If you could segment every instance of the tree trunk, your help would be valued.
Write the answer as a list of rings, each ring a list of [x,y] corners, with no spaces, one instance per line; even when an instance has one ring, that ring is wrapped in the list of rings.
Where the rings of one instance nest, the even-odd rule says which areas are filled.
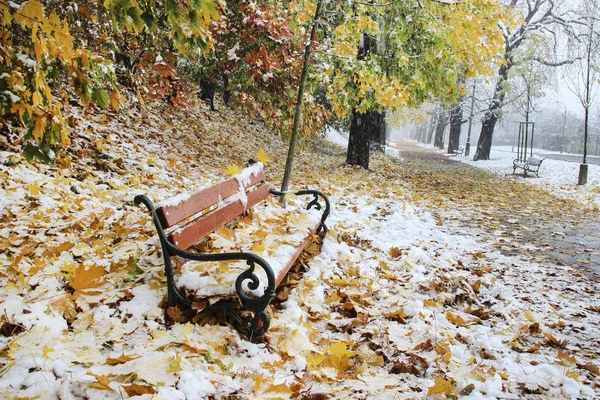
[[[438,122],[435,131],[435,135],[434,146],[438,148],[443,149],[444,145],[444,131],[448,123],[448,114],[445,110],[440,107],[438,117]]]
[[[450,119],[450,128],[448,149],[448,153],[450,154],[457,151],[459,146],[461,130],[462,125],[463,121],[463,96],[458,101],[456,106],[452,109]]]
[[[372,146],[374,150],[384,151],[387,143],[386,130],[386,124],[385,115],[386,117],[385,110],[381,112],[372,112],[374,115],[370,121],[376,125],[372,127],[373,136],[372,139]]]
[[[435,131],[438,120],[439,109],[437,108],[440,106],[436,106],[436,108],[432,115],[431,120],[429,126],[429,130],[426,139],[427,140],[423,143],[429,144],[431,143],[433,138],[433,134]]]
[[[379,129],[380,112],[367,112],[362,114],[354,110],[352,116],[347,154],[347,158],[346,163],[350,165],[358,165],[366,169],[369,169],[369,164],[371,140]]]
[[[498,80],[495,88],[494,95],[489,107],[484,116],[480,135],[477,146],[476,152],[473,158],[474,161],[483,160],[489,160],[494,130],[497,122],[499,118],[501,109],[503,105],[505,96],[504,83],[506,81],[511,64],[509,63],[501,65],[498,74]]]

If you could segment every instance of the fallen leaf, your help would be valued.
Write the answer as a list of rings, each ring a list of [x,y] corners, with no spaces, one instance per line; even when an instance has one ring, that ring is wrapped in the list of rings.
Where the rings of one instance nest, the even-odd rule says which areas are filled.
[[[242,171],[238,166],[231,164],[227,164],[226,167],[226,175],[231,176],[229,175],[234,175],[241,174],[242,172]]]
[[[94,373],[89,372],[87,373],[95,378],[96,378],[96,382],[89,384],[89,386],[96,389],[105,390],[109,390],[113,391],[113,390],[110,386],[109,376],[103,376],[94,374]]]
[[[434,394],[443,394],[448,395],[452,393],[456,384],[451,378],[447,380],[443,378],[436,377],[434,380],[434,385],[429,388],[427,395],[430,396]]]
[[[257,158],[262,164],[267,165],[270,160],[270,159],[264,151],[261,147],[257,155],[256,156]]]
[[[135,359],[139,358],[139,356],[135,355],[125,355],[123,352],[119,357],[115,358],[107,357],[106,362],[107,365],[115,365],[122,364]]]
[[[149,385],[132,384],[130,385],[123,385],[122,388],[124,389],[128,396],[135,396],[147,394],[155,394],[157,393],[156,389]]]

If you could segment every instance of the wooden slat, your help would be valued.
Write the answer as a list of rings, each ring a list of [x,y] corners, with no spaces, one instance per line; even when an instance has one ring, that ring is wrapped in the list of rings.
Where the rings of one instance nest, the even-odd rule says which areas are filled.
[[[282,270],[278,274],[275,287],[277,288],[284,279],[287,274],[297,259],[305,248],[309,243],[311,238],[310,234],[297,248],[295,252],[290,260]]]
[[[267,184],[262,184],[246,193],[248,200],[245,208],[239,200],[205,214],[172,233],[169,237],[172,243],[181,248],[186,249],[196,243],[207,235],[235,218],[256,204],[265,199],[269,196],[270,192]]]
[[[198,192],[194,194],[188,199],[175,206],[167,206],[159,208],[156,210],[162,225],[164,229],[171,227],[203,210],[213,206],[221,201],[223,201],[235,194],[240,190],[238,179],[232,178],[218,184]],[[255,176],[251,174],[250,178],[251,184],[244,187],[247,188],[266,180],[264,173],[262,171]]]

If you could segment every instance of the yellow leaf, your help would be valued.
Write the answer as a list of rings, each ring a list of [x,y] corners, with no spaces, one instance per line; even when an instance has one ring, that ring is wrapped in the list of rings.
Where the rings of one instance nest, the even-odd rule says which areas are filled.
[[[427,307],[442,307],[442,304],[439,302],[432,300],[427,299],[422,303]]]
[[[467,251],[467,254],[471,255],[476,258],[479,259],[485,259],[486,257],[486,255],[482,252],[481,251],[475,252],[471,252]]]
[[[111,106],[114,108],[120,108],[123,104],[123,96],[117,91],[112,91],[110,97]]]
[[[284,384],[281,384],[277,385],[272,385],[262,392],[266,394],[268,393],[271,394],[278,394],[283,395],[279,398],[291,398],[291,397],[294,393],[292,389]]]
[[[52,308],[56,311],[60,313],[68,322],[74,321],[77,315],[76,305],[71,296],[67,294],[67,295],[51,303]]]
[[[263,252],[265,249],[262,243],[262,241],[258,241],[254,243],[252,247],[252,251],[257,252]]]
[[[94,288],[98,287],[101,282],[101,278],[106,275],[106,271],[104,267],[96,266],[92,266],[89,268],[87,270],[83,264],[77,268],[74,275],[71,280],[71,286],[75,291],[73,298],[76,299],[80,293],[79,292],[83,290]]]
[[[578,372],[576,371],[568,371],[567,373],[566,371],[566,376],[577,381],[579,381],[579,376],[580,376]]]
[[[171,358],[171,361],[169,367],[167,371],[169,373],[177,373],[181,371],[182,369],[181,362],[182,362],[181,358],[177,353],[175,356]]]
[[[43,100],[42,96],[40,92],[36,90],[33,94],[32,96],[32,100],[34,105],[39,106],[43,104]]]
[[[47,358],[50,353],[55,352],[55,350],[54,349],[49,347],[46,345],[45,344],[42,348],[44,354]]]
[[[256,156],[259,161],[265,165],[267,165],[270,160],[270,159],[264,151],[261,147],[257,155]]]
[[[35,182],[29,185],[29,192],[32,196],[36,196],[41,192],[41,188],[38,184],[38,181],[35,181]]]
[[[444,394],[448,395],[451,394],[456,384],[452,379],[447,380],[443,378],[437,378],[437,376],[434,380],[434,385],[428,389],[428,396],[435,394]]]
[[[0,23],[4,26],[9,26],[11,23],[11,16],[9,8],[7,4],[0,2]]]
[[[424,199],[423,198],[421,195],[417,194],[415,194],[414,196],[413,194],[412,200],[413,202],[417,202]]]
[[[472,324],[472,321],[468,321],[464,319],[460,316],[450,311],[448,311],[446,315],[446,318],[452,323],[456,325],[464,327]]]
[[[14,19],[18,23],[23,27],[31,29],[36,22],[41,22],[44,18],[44,10],[42,5],[39,0],[30,0],[23,3],[18,9],[15,13]]]
[[[558,358],[566,364],[572,364],[576,363],[576,357],[560,350],[558,350]]]
[[[92,376],[97,379],[96,380],[97,382],[89,384],[90,387],[101,390],[113,390],[110,386],[109,377],[107,376],[103,376],[94,374],[94,373],[89,372],[87,373]]]
[[[535,316],[532,311],[528,310],[525,310],[524,312],[526,319],[530,322],[536,322],[535,317]]]
[[[226,169],[227,167],[226,174],[227,175],[233,175],[240,174],[242,171],[239,167],[233,164],[227,164]]]
[[[36,120],[35,126],[32,132],[32,134],[34,138],[38,143],[42,141],[41,140],[43,136],[46,129],[47,123],[48,122],[46,118],[47,117],[37,117]]]
[[[129,396],[135,396],[147,394],[156,394],[157,392],[153,387],[149,385],[132,384],[127,386],[123,385],[122,387],[128,395]]]
[[[217,230],[217,234],[225,238],[235,240],[236,238],[236,236],[233,230],[225,227],[222,227]]]

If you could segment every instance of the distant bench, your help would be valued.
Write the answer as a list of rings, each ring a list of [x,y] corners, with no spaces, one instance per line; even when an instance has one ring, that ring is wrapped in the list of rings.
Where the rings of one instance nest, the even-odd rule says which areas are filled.
[[[545,160],[534,156],[530,156],[527,160],[513,159],[513,174],[515,174],[517,169],[523,169],[523,175],[526,176],[528,172],[532,172],[536,174],[537,177],[539,177],[539,171],[541,164]]]
[[[296,196],[313,196],[305,207],[312,220],[305,215],[302,219],[293,213],[289,218],[303,221],[287,225],[297,225],[295,233],[286,227],[283,243],[275,244],[271,263],[248,249],[213,253],[189,250],[198,242],[245,213],[272,195],[280,199],[285,193],[269,189],[261,164],[257,162],[240,174],[191,195],[178,196],[154,206],[148,197],[138,194],[134,200],[137,205],[144,204],[150,212],[161,243],[168,289],[168,307],[180,307],[198,312],[204,309],[222,311],[235,323],[243,329],[250,339],[260,336],[266,332],[270,323],[270,318],[266,310],[278,287],[298,257],[316,235],[327,230],[325,223],[330,211],[330,202],[324,194],[316,190],[302,190],[292,193]],[[228,282],[227,275],[221,280],[216,274],[194,272],[192,268],[183,272],[177,285],[171,259],[174,255],[193,262],[213,263],[228,262],[241,264],[236,272],[233,266],[224,268],[229,275],[235,273],[228,287],[219,287],[220,282]],[[276,213],[261,220],[258,224],[266,224],[289,219],[282,212],[288,211],[280,207],[270,206]],[[217,299],[214,303],[190,300],[186,294],[195,290],[208,296],[215,295]],[[257,240],[264,240],[267,233],[261,229],[254,232]],[[239,303],[227,298],[230,293],[239,298]]]
[[[465,147],[461,145],[462,146],[458,146],[456,149],[452,150],[450,154],[451,154],[454,156],[462,156],[464,153]]]

